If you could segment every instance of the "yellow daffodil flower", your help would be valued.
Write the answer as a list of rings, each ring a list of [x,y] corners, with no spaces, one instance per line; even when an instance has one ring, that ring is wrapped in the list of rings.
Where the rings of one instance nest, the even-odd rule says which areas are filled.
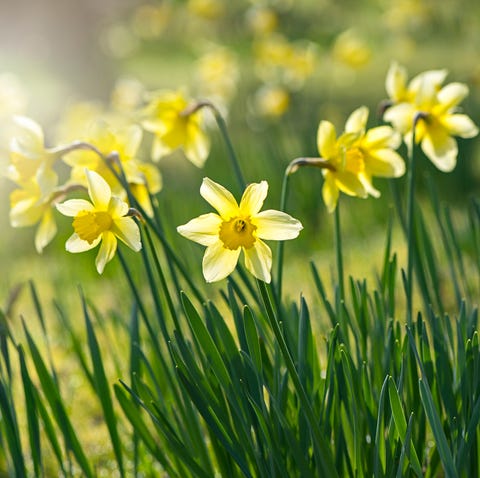
[[[104,157],[99,156],[96,152],[89,150],[75,150],[64,156],[64,161],[72,167],[71,174],[71,182],[87,185],[84,172],[85,168],[96,172],[106,180],[115,195],[125,198],[126,194],[122,185],[108,166],[104,158],[113,152],[117,153],[127,181],[131,187],[132,192],[146,213],[151,216],[153,214],[149,197],[149,193],[154,194],[160,191],[162,186],[161,174],[153,164],[142,162],[136,157],[142,137],[142,129],[136,125],[114,128],[104,121],[98,121],[93,123],[84,138],[86,142],[94,146]],[[114,169],[118,170],[113,163]]]
[[[38,253],[42,253],[43,249],[51,242],[57,231],[55,220],[52,211],[52,203],[54,199],[54,186],[56,183],[56,177],[50,176],[52,183],[50,188],[44,184],[44,191],[35,180],[25,183],[22,188],[16,189],[10,194],[10,222],[12,227],[23,227],[32,226],[38,223],[38,225],[35,236],[35,246]]]
[[[188,107],[192,105],[182,93],[169,91],[155,94],[145,110],[145,118],[142,123],[144,129],[154,134],[152,153],[153,160],[157,160],[171,153],[178,148],[182,149],[186,157],[197,167],[203,166],[209,153],[210,147],[210,142],[204,131],[202,110],[188,111]]]
[[[199,191],[203,198],[213,207],[217,210],[218,214],[210,213],[204,214],[177,228],[178,232],[185,237],[207,247],[203,260],[203,274],[207,282],[219,281],[233,272],[242,250],[244,254],[245,266],[255,277],[268,283],[272,280],[270,273],[272,262],[271,249],[261,240],[286,240],[296,238],[303,227],[300,222],[284,212],[273,210],[260,211],[267,194],[268,186],[266,181],[251,184],[245,189],[239,205],[229,190],[205,177]]]
[[[326,162],[322,170],[325,179],[322,191],[323,198],[329,212],[333,212],[337,204],[340,191],[348,195],[364,198],[369,194],[375,197],[380,195],[379,191],[374,188],[372,182],[372,176],[389,177],[398,177],[404,174],[405,168],[403,159],[393,150],[400,145],[400,136],[390,126],[381,126],[365,131],[369,112],[366,107],[360,107],[351,114],[347,120],[344,133],[338,138],[333,124],[327,121],[321,121],[317,133],[317,146],[322,159]]]
[[[105,265],[114,257],[117,247],[117,237],[129,247],[137,252],[141,249],[140,233],[137,225],[132,217],[128,217],[129,206],[119,198],[112,195],[111,189],[107,182],[97,173],[86,169],[85,173],[87,178],[88,190],[91,202],[83,199],[72,199],[56,205],[57,209],[63,214],[73,218],[73,224],[74,232],[66,242],[66,250],[73,253],[83,252],[94,248],[101,242],[100,248],[96,258],[96,267],[99,274],[103,272]]]
[[[465,138],[472,138],[478,134],[478,128],[468,116],[458,112],[458,106],[468,94],[468,86],[456,82],[441,86],[447,74],[446,70],[432,70],[419,74],[406,85],[406,71],[394,63],[387,74],[386,89],[393,103],[386,111],[384,115],[385,121],[391,122],[396,129],[403,134],[405,143],[411,148],[414,124],[415,126],[415,142],[420,145],[424,153],[438,169],[444,172],[450,172],[455,168],[458,152],[458,147],[454,136]]]

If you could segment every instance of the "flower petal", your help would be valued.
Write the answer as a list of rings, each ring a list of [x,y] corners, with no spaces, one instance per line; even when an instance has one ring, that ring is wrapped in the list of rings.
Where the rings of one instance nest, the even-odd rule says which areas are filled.
[[[74,253],[78,253],[87,251],[92,249],[96,247],[101,240],[102,236],[98,236],[91,244],[87,241],[80,239],[77,233],[73,233],[67,241],[65,247],[68,252]]]
[[[464,138],[470,138],[475,137],[478,133],[478,127],[474,123],[467,115],[463,114],[452,114],[443,116],[440,120],[442,124],[448,131],[451,136],[458,136]]]
[[[52,212],[52,208],[48,207],[45,212],[39,225],[36,231],[35,238],[35,246],[38,253],[42,253],[43,249],[49,244],[57,232],[57,228],[55,220]]]
[[[95,262],[98,273],[102,274],[106,264],[114,257],[117,247],[117,240],[114,234],[109,231],[105,231],[102,235],[102,242],[98,253]]]
[[[371,151],[365,159],[365,167],[370,175],[384,177],[394,177],[396,178],[402,176],[405,172],[405,163],[402,157],[396,152],[390,149],[376,149],[378,150]]]
[[[365,130],[368,118],[369,112],[368,108],[365,106],[361,106],[351,113],[349,117],[346,122],[345,128],[345,132],[351,133],[362,132]]]
[[[288,240],[296,238],[303,228],[302,224],[298,220],[283,212],[275,210],[266,210],[261,212],[252,218],[252,222],[257,228],[254,234],[259,238],[267,240]]]
[[[117,237],[129,247],[136,252],[140,251],[142,246],[141,244],[139,228],[135,221],[132,217],[120,217],[118,218],[114,218],[113,223],[111,230]]]
[[[447,111],[456,106],[468,95],[469,91],[468,87],[464,84],[456,82],[447,85],[442,88],[438,93],[437,97],[439,102],[441,106],[442,111]]]
[[[392,123],[393,127],[402,134],[405,134],[413,128],[413,122],[415,114],[415,108],[412,104],[408,103],[401,103],[388,108],[385,113],[383,117],[384,121]]]
[[[380,126],[369,129],[362,140],[362,148],[367,149],[390,148],[395,149],[399,147],[401,143],[401,138],[399,133],[389,126]]]
[[[207,213],[191,220],[185,224],[177,227],[177,232],[183,236],[193,241],[205,246],[209,246],[218,240],[219,231],[222,221],[221,217],[213,213]]]
[[[87,169],[85,169],[85,173],[87,178],[88,184],[88,191],[89,195],[92,200],[93,204],[97,210],[107,211],[109,204],[111,196],[111,188],[102,176],[95,172]]]
[[[246,268],[257,278],[267,283],[270,283],[271,279],[272,254],[270,248],[261,240],[257,239],[252,247],[244,250]]]
[[[222,218],[227,219],[238,214],[238,205],[234,197],[226,188],[206,177],[204,178],[200,189],[200,193],[202,196],[211,206],[215,208]]]
[[[204,165],[210,151],[210,141],[207,135],[196,125],[189,125],[188,130],[189,131],[188,136],[183,148],[185,155],[194,165],[200,168]],[[194,131],[191,130],[195,127]]]
[[[214,282],[223,279],[232,273],[236,266],[241,249],[231,250],[224,247],[222,242],[220,240],[208,246],[203,257],[203,273],[204,277],[207,282]]]
[[[59,212],[66,216],[72,217],[76,217],[81,211],[94,211],[95,209],[93,205],[89,201],[82,199],[71,199],[61,203],[57,203],[56,207]]]
[[[455,167],[458,150],[456,141],[451,137],[445,129],[436,127],[438,128],[431,128],[430,127],[421,144],[422,149],[425,154],[434,164],[438,169],[444,172],[451,172]]]
[[[253,216],[259,212],[263,204],[268,192],[268,182],[264,180],[259,183],[252,183],[248,185],[244,192],[240,202],[240,210],[242,215],[249,216]]]
[[[128,213],[129,207],[127,203],[117,196],[113,196],[110,200],[108,207],[108,211],[112,218],[114,219],[118,218],[123,217]]]
[[[338,200],[339,194],[339,190],[334,179],[334,175],[328,171],[325,175],[324,183],[322,189],[322,196],[325,204],[329,213],[331,213],[335,210]]]
[[[339,189],[346,194],[351,196],[355,196],[364,198],[368,195],[362,183],[359,179],[357,175],[349,172],[338,172],[334,174],[336,184]]]
[[[401,101],[405,99],[406,90],[407,74],[406,69],[395,62],[393,62],[390,67],[387,73],[385,86],[388,95],[393,101],[397,102]]]
[[[334,125],[328,121],[324,120],[320,122],[319,127],[317,133],[317,144],[318,150],[322,158],[329,159],[336,155],[336,131]]]

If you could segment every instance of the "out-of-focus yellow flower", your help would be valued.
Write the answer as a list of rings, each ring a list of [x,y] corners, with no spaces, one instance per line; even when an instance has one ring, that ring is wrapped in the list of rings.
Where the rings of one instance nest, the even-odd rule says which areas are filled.
[[[247,10],[246,17],[246,23],[250,30],[256,35],[261,36],[273,33],[278,28],[278,17],[275,11],[266,6],[258,5],[254,5]]]
[[[187,7],[190,13],[202,18],[209,20],[213,20],[218,18],[224,14],[225,8],[224,3],[220,0],[188,0]]]
[[[73,224],[74,232],[66,242],[66,250],[73,253],[83,252],[94,248],[101,242],[100,248],[95,261],[98,274],[102,273],[106,264],[114,257],[117,247],[117,237],[129,247],[137,252],[141,249],[140,233],[137,225],[132,217],[128,217],[129,206],[118,197],[112,196],[112,192],[107,182],[97,173],[86,169],[85,173],[87,178],[88,190],[91,202],[83,199],[72,199],[56,205],[57,209],[63,214],[73,218]]]
[[[444,172],[449,172],[453,170],[456,164],[458,149],[454,136],[465,138],[472,138],[478,134],[478,128],[467,115],[458,113],[458,106],[468,94],[468,86],[456,82],[441,86],[447,74],[447,70],[433,70],[421,73],[414,78],[406,85],[406,70],[393,63],[387,75],[386,88],[393,104],[386,111],[384,115],[385,121],[391,122],[398,131],[403,134],[406,144],[411,147],[414,124],[415,124],[415,142],[421,145],[422,150],[438,169]]]
[[[43,188],[33,179],[23,184],[21,188],[15,189],[10,195],[10,223],[12,227],[26,227],[38,224],[34,239],[37,252],[41,253],[46,246],[51,242],[57,231],[55,220],[52,211],[52,205],[55,195],[54,191],[56,183],[56,175],[50,175],[51,184],[48,188],[44,177]]]
[[[119,78],[115,83],[111,96],[111,105],[114,110],[122,114],[126,114],[134,112],[140,106],[145,92],[144,85],[139,80],[128,77]]]
[[[167,91],[158,93],[154,95],[145,110],[145,118],[142,123],[144,129],[154,134],[152,153],[153,160],[157,160],[169,154],[178,148],[182,149],[186,157],[197,167],[202,167],[206,161],[210,148],[210,141],[204,130],[204,124],[201,110],[187,111],[193,104],[180,92]]]
[[[140,37],[146,39],[151,39],[158,38],[163,32],[171,17],[171,6],[166,2],[161,2],[159,5],[145,4],[138,6],[133,15],[132,20],[132,26],[135,33]]]
[[[360,107],[351,114],[347,120],[344,133],[338,138],[333,124],[328,121],[321,121],[317,133],[317,144],[321,158],[327,162],[323,171],[325,181],[322,190],[322,196],[329,212],[333,212],[336,207],[340,191],[348,195],[364,198],[370,195],[377,197],[381,194],[372,185],[372,176],[389,177],[398,177],[404,174],[405,168],[403,159],[393,150],[399,146],[401,140],[399,135],[390,126],[380,126],[366,131],[366,125],[369,113],[367,107]]]
[[[234,55],[231,51],[223,47],[218,47],[199,58],[196,64],[196,82],[198,91],[201,96],[210,99],[216,106],[219,102],[222,106],[229,102],[236,92],[239,76],[239,71],[238,64]]]
[[[372,53],[366,42],[353,30],[346,30],[336,38],[333,48],[333,57],[338,61],[352,68],[360,68],[366,65],[370,61]]]
[[[290,96],[287,90],[281,86],[263,85],[256,93],[254,98],[255,102],[255,109],[258,114],[262,116],[274,118],[282,116],[288,110],[290,102]]]
[[[24,113],[27,103],[27,94],[18,77],[12,73],[7,72],[0,74],[0,117],[7,117]]]
[[[125,192],[122,185],[108,166],[104,158],[116,151],[127,181],[132,187],[132,192],[147,214],[152,215],[152,210],[149,198],[149,193],[154,194],[160,191],[162,184],[161,175],[157,168],[152,164],[142,162],[136,157],[142,137],[142,131],[139,126],[133,125],[117,128],[112,127],[103,121],[98,121],[91,125],[88,134],[81,139],[92,145],[100,152],[102,156],[91,150],[75,150],[64,156],[64,161],[72,167],[71,174],[71,181],[75,183],[86,184],[85,168],[97,172],[109,185],[115,195],[125,198]],[[113,168],[120,172],[117,166],[112,162]]]
[[[250,184],[245,190],[239,205],[229,190],[205,177],[200,190],[202,196],[219,214],[212,213],[204,214],[177,228],[178,232],[189,239],[207,247],[203,260],[203,274],[207,282],[219,281],[233,272],[242,250],[244,254],[245,266],[255,277],[268,283],[271,279],[270,273],[272,262],[271,249],[261,240],[286,240],[296,238],[302,228],[301,223],[284,212],[273,210],[260,211],[267,194],[268,186],[266,181]]]

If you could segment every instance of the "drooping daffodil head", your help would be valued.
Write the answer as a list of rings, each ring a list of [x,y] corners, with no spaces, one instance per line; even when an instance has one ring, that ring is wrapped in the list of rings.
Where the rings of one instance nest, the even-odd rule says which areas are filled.
[[[158,160],[170,154],[178,148],[182,149],[187,159],[191,161],[196,167],[203,167],[210,150],[210,141],[205,132],[203,113],[201,109],[191,108],[192,102],[181,92],[166,91],[152,94],[150,101],[145,110],[142,125],[145,130],[154,134],[152,150],[152,159]]]
[[[244,192],[239,205],[231,193],[221,185],[208,178],[204,178],[200,190],[200,195],[218,212],[204,214],[177,228],[178,232],[185,237],[207,247],[203,259],[203,274],[207,282],[219,281],[232,273],[236,266],[242,251],[244,256],[245,266],[255,277],[267,283],[271,281],[272,254],[270,248],[263,240],[287,240],[296,238],[303,227],[298,220],[283,212],[275,210],[260,211],[268,192],[268,183],[264,181],[248,185]]]
[[[87,178],[88,190],[90,201],[83,199],[71,199],[56,205],[57,209],[63,214],[74,218],[72,224],[75,231],[66,242],[66,250],[73,253],[83,252],[94,248],[100,243],[100,248],[95,261],[98,274],[102,273],[107,263],[114,257],[117,247],[117,238],[137,253],[141,248],[140,234],[138,226],[133,218],[129,216],[129,206],[121,198],[112,195],[111,189],[107,182],[96,172],[86,169],[85,173]]]

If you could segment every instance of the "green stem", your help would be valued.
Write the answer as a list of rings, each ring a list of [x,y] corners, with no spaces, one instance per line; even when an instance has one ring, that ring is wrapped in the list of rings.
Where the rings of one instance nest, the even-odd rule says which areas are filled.
[[[340,304],[344,302],[345,297],[344,288],[344,271],[343,262],[342,243],[341,238],[340,215],[340,202],[339,200],[335,209],[334,218],[334,237],[336,257],[337,269],[337,275]],[[337,312],[340,313],[340,310]]]
[[[320,465],[325,473],[325,476],[334,478],[338,477],[327,440],[322,436],[318,423],[318,417],[316,416],[311,403],[298,375],[294,362],[286,343],[279,323],[271,302],[266,284],[262,281],[258,280],[258,284],[269,321],[278,344],[286,366],[295,388],[304,412],[309,423],[313,441],[319,454]]]
[[[411,147],[409,153],[409,172],[408,179],[407,202],[407,247],[408,251],[407,268],[406,294],[407,304],[407,326],[412,327],[413,299],[413,269],[415,258],[415,203],[414,205],[415,197],[416,163],[415,160],[415,147],[416,143],[415,136],[416,125],[421,116],[417,115],[414,120],[413,125]]]
[[[277,282],[276,293],[279,302],[281,302],[282,288],[283,269],[284,249],[284,241],[279,241],[277,252],[276,277]],[[280,207],[280,211],[285,212],[286,208],[287,199],[288,193],[288,187],[290,174],[289,173],[289,168],[287,168],[284,175],[283,179],[281,195]]]

